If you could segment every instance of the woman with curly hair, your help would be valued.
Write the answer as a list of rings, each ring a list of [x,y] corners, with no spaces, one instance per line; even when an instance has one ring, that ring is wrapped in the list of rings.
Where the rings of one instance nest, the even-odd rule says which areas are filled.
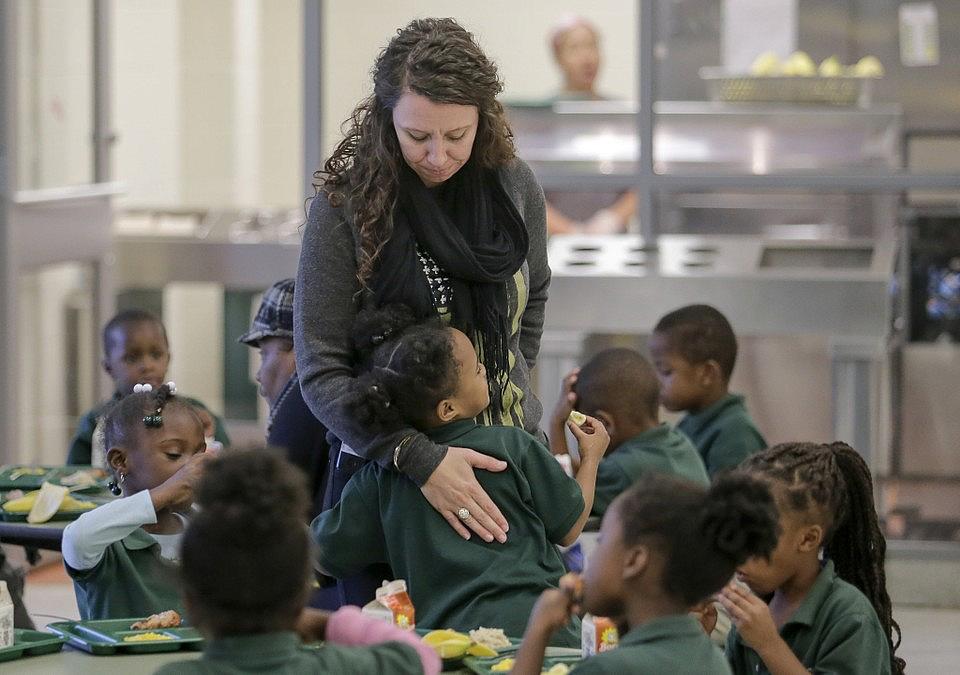
[[[317,189],[304,233],[295,297],[295,349],[304,397],[313,412],[338,440],[331,451],[326,508],[337,502],[345,482],[368,459],[392,467],[413,480],[436,511],[465,539],[473,533],[487,541],[506,541],[508,523],[475,478],[474,470],[503,471],[506,463],[468,449],[436,443],[407,424],[373,430],[350,415],[345,403],[357,389],[356,356],[349,333],[359,310],[403,302],[421,319],[436,315],[469,336],[490,378],[490,405],[479,415],[478,422],[520,427],[542,438],[539,426],[542,408],[531,389],[529,375],[538,354],[550,275],[546,254],[545,210],[542,191],[528,166],[516,158],[512,135],[497,96],[503,89],[497,70],[470,34],[453,19],[419,19],[402,28],[379,55],[373,67],[374,92],[354,109],[345,137],[315,176]],[[356,595],[348,591],[344,600],[360,602],[373,593],[368,586]]]

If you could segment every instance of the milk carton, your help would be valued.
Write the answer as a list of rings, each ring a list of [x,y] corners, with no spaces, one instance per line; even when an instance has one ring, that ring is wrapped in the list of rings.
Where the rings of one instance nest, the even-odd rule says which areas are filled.
[[[0,581],[0,648],[4,648],[12,646],[14,642],[14,608],[12,598],[9,592],[6,581]]]

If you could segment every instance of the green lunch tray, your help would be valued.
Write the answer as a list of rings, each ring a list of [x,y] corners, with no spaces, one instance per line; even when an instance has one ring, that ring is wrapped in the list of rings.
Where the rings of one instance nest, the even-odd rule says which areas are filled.
[[[493,671],[491,668],[502,660],[511,656],[508,654],[496,657],[476,657],[468,656],[463,661],[463,665],[470,671],[479,675],[497,675],[498,671]],[[543,664],[542,671],[546,671],[558,664],[565,664],[572,670],[582,659],[579,655],[569,655],[545,656]]]
[[[447,671],[457,669],[464,665],[465,658],[473,658],[466,655],[457,657],[442,659],[442,670]],[[499,654],[497,657],[486,657],[495,661],[508,655],[516,651],[521,643],[520,639],[507,637],[512,642],[510,646],[501,648],[497,650]],[[416,628],[414,632],[418,634],[421,638],[434,629]]]
[[[81,470],[91,470],[95,468],[88,465],[54,466],[5,465],[0,468],[0,490],[7,490],[20,489],[26,492],[39,489],[44,481],[59,484],[60,479]],[[93,485],[77,492],[105,488],[105,477]],[[20,473],[23,469],[42,471],[43,473],[35,473],[24,474]]]
[[[99,506],[113,500],[109,497],[92,497],[84,495],[78,497],[76,492],[72,494],[76,498],[85,501],[89,501],[95,504],[95,506],[87,509],[69,510],[59,510],[46,522],[63,521],[71,521],[77,519],[83,514],[88,512]],[[0,521],[13,522],[26,522],[30,511],[20,512],[9,512],[2,507],[2,504],[7,501],[6,494],[0,492]]]
[[[130,630],[131,624],[142,619],[140,618],[118,619],[56,622],[48,625],[47,629],[63,637],[71,646],[88,652],[95,655],[111,655],[119,653],[144,653],[176,651],[183,649],[201,649],[203,638],[197,629],[190,627],[167,628],[148,630]],[[125,637],[141,634],[150,632],[165,635],[171,639],[129,642],[124,640]]]
[[[14,644],[9,647],[0,648],[0,662],[15,660],[27,656],[41,655],[60,651],[65,641],[63,637],[52,635],[46,632],[23,629],[14,629]]]

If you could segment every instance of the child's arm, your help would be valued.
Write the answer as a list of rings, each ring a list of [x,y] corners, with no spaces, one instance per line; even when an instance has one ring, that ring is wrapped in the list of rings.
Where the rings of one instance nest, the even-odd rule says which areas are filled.
[[[568,574],[560,579],[560,589],[548,589],[542,593],[533,609],[511,672],[515,675],[539,675],[542,671],[544,655],[552,635],[569,621],[572,614],[579,613],[579,590],[580,583],[578,575]]]
[[[375,563],[387,561],[382,520],[378,505],[378,494],[379,486],[374,473],[383,470],[369,464],[350,479],[345,486],[340,500],[333,508],[323,512],[316,517],[310,527],[314,540],[318,545],[315,557],[315,567],[324,574],[336,578],[342,578]]]
[[[125,537],[143,525],[157,523],[157,517],[150,491],[144,490],[132,496],[107,503],[82,515],[64,529],[62,545],[63,558],[69,567],[75,570],[91,570],[102,560],[106,548]]]
[[[359,608],[351,606],[345,606],[335,612],[327,618],[324,638],[327,642],[349,646],[357,646],[370,645],[393,641],[404,643],[414,648],[419,655],[425,675],[435,675],[441,671],[441,662],[437,653],[432,647],[421,641],[415,633],[403,630],[380,619],[364,616]]]
[[[568,421],[568,425],[578,442],[580,450],[580,461],[576,469],[575,479],[580,486],[583,495],[584,509],[578,519],[560,542],[563,546],[568,546],[574,543],[580,535],[593,507],[598,467],[609,443],[609,436],[603,424],[595,418],[587,416],[586,421],[583,426],[578,426]]]
[[[743,641],[756,651],[772,675],[808,675],[809,671],[799,660],[779,634],[767,604],[754,594],[732,582],[720,592],[719,599],[720,603],[729,613]]]
[[[569,454],[565,432],[567,420],[576,403],[576,395],[573,391],[579,372],[578,367],[565,376],[561,384],[560,396],[555,406],[551,417],[549,429],[550,451],[555,455]]]

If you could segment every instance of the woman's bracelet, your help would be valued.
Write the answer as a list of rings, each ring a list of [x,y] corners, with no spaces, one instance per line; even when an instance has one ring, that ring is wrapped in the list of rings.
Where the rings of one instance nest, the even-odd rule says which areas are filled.
[[[394,468],[398,471],[400,471],[399,462],[398,464],[400,453],[412,440],[415,436],[415,434],[410,434],[402,439],[395,448],[393,452],[393,462]]]

